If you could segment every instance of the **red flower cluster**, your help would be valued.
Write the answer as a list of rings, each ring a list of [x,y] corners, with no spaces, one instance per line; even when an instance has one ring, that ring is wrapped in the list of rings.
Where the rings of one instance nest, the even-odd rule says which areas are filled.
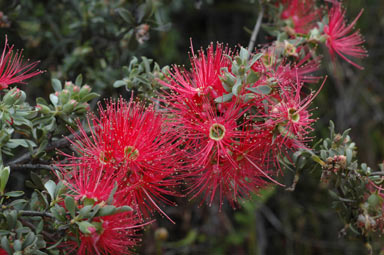
[[[211,205],[217,196],[221,206],[224,196],[234,207],[240,198],[246,198],[270,182],[281,185],[275,178],[281,173],[280,159],[289,160],[292,152],[306,147],[306,143],[311,140],[312,125],[315,121],[309,108],[311,103],[324,84],[314,94],[305,84],[318,82],[321,78],[313,74],[319,69],[319,59],[308,44],[326,42],[333,57],[335,52],[352,64],[360,67],[345,56],[363,57],[366,53],[361,47],[363,41],[357,32],[348,35],[361,14],[347,27],[343,18],[345,13],[337,1],[331,0],[333,5],[327,21],[319,22],[321,10],[313,6],[314,0],[282,0],[283,5],[287,7],[280,16],[292,29],[284,39],[251,54],[242,47],[238,52],[234,52],[220,44],[209,46],[205,52],[201,49],[196,55],[192,48],[190,71],[175,65],[160,83],[165,86],[159,98],[159,104],[163,111],[157,111],[154,106],[147,107],[132,100],[128,102],[122,99],[106,101],[106,107],[99,106],[99,117],[88,115],[86,128],[79,122],[79,132],[72,131],[75,138],[70,141],[76,154],[72,155],[61,152],[66,161],[58,165],[61,170],[61,177],[79,204],[86,199],[102,206],[113,197],[112,204],[116,206],[128,205],[140,213],[125,212],[110,216],[95,217],[86,232],[80,233],[80,243],[75,246],[80,254],[126,254],[135,242],[141,221],[156,210],[167,217],[158,204],[162,202],[173,205],[168,197],[177,195],[173,188],[182,181],[187,187],[187,192],[194,198],[201,195]]]
[[[5,40],[5,44],[0,60],[0,90],[8,88],[9,85],[16,83],[24,83],[23,81],[30,78],[35,76],[41,73],[41,71],[31,71],[36,67],[38,62],[27,63],[27,64],[23,63],[22,51],[13,52],[13,45],[9,47],[7,38],[6,36]]]
[[[329,20],[328,24],[324,28],[324,33],[326,36],[326,44],[329,49],[331,55],[334,59],[336,53],[349,63],[353,65],[358,68],[363,69],[363,68],[346,57],[347,56],[362,58],[367,56],[367,51],[361,46],[364,42],[363,38],[358,31],[351,33],[357,21],[362,14],[363,10],[360,11],[360,12],[350,25],[346,25],[345,18],[345,11],[342,7],[340,3],[335,2],[333,6],[329,12]]]
[[[117,252],[123,246],[136,243],[130,233],[135,233],[138,223],[156,209],[168,217],[159,207],[158,202],[164,202],[172,204],[167,197],[171,195],[176,195],[172,189],[177,183],[173,176],[179,160],[175,149],[178,143],[172,134],[172,130],[167,126],[162,116],[156,112],[153,106],[146,107],[142,104],[131,101],[127,102],[123,99],[106,101],[106,109],[99,105],[99,117],[91,115],[87,118],[88,128],[79,123],[79,133],[73,132],[75,138],[70,141],[77,154],[71,155],[61,152],[69,163],[57,164],[61,170],[63,181],[74,194],[74,198],[78,201],[89,200],[96,204],[105,204],[113,192],[113,205],[118,206],[128,205],[135,209],[135,217],[131,214],[100,217],[101,230],[97,231],[82,236],[79,254],[90,254],[86,251],[92,250],[98,254],[126,254]]]
[[[134,212],[127,212],[114,215],[94,218],[93,224],[98,226],[98,229],[93,227],[88,227],[89,233],[86,234],[81,232],[80,233],[77,241],[70,241],[66,243],[66,246],[71,248],[65,250],[68,254],[72,254],[72,252],[82,255],[90,254],[105,255],[135,254],[130,250],[136,246],[139,240],[137,233],[143,225],[139,225],[140,220]]]
[[[217,43],[216,50],[211,43],[206,54],[201,50],[196,56],[192,50],[192,68],[190,72],[176,67],[171,71],[167,82],[160,81],[169,90],[164,90],[162,102],[166,105],[169,116],[169,125],[174,125],[175,134],[183,143],[184,164],[182,172],[179,177],[187,180],[189,193],[194,196],[203,195],[211,204],[218,193],[222,202],[224,195],[234,205],[240,197],[247,197],[270,181],[279,184],[272,178],[277,174],[278,154],[305,147],[313,120],[307,109],[314,96],[309,96],[303,99],[301,90],[303,81],[311,81],[319,79],[308,75],[317,69],[317,62],[308,61],[305,67],[285,61],[276,62],[271,50],[266,50],[261,58],[255,60],[251,66],[248,59],[239,55],[227,54],[231,52]],[[267,90],[263,94],[262,89]]]
[[[323,6],[317,7],[314,0],[280,0],[277,5],[283,7],[279,17],[286,25],[284,29],[290,39],[291,39],[297,44],[314,43],[325,43],[329,50],[332,59],[335,59],[335,55],[337,54],[346,61],[358,68],[363,68],[348,57],[362,58],[367,56],[367,52],[362,46],[364,40],[358,31],[353,31],[355,25],[363,11],[362,9],[355,19],[348,26],[345,20],[346,11],[342,7],[341,3],[336,0],[325,0],[333,6],[329,9]],[[321,13],[327,13],[322,16]]]
[[[281,0],[284,7],[281,15],[281,19],[286,20],[290,27],[294,33],[304,33],[302,34],[308,33],[310,29],[312,29],[316,22],[319,18],[320,14],[320,10],[316,8],[315,1],[313,0]]]
[[[76,139],[72,141],[73,147],[79,156],[66,155],[68,159],[74,161],[71,165],[78,169],[75,173],[79,175],[75,186],[79,195],[100,200],[106,200],[116,181],[119,187],[115,197],[122,204],[139,205],[143,212],[160,209],[157,205],[156,200],[168,201],[164,195],[174,195],[170,188],[176,185],[176,182],[169,178],[174,174],[178,159],[174,152],[177,144],[172,135],[172,130],[165,126],[164,119],[160,114],[156,113],[153,106],[145,108],[142,104],[121,99],[116,102],[112,100],[108,102],[105,110],[99,105],[99,118],[92,116],[88,117],[90,136],[79,122],[80,135],[75,134]],[[75,179],[68,177],[68,182]],[[90,171],[95,171],[91,176]],[[84,169],[88,170],[84,175]]]

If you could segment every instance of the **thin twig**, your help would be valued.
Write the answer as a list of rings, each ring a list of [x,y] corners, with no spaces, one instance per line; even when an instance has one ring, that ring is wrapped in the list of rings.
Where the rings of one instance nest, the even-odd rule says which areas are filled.
[[[17,212],[22,216],[34,216],[49,217],[53,218],[53,215],[51,213],[45,212],[33,211],[25,210],[21,210]]]
[[[263,7],[261,1],[262,0],[259,0],[259,3],[260,9],[256,23],[252,33],[250,41],[248,47],[248,52],[251,53],[254,47],[258,33],[260,29],[261,24],[263,16],[263,11],[264,13]]]
[[[374,175],[384,176],[384,172],[380,171],[376,172],[374,172],[370,173],[370,176],[376,176]]]
[[[79,130],[78,132],[75,133],[62,138],[54,141],[47,145],[45,151],[50,151],[67,146],[70,144],[70,140],[72,140],[77,136],[81,134]],[[22,164],[31,160],[33,154],[37,153],[38,149],[34,149],[32,153],[28,152],[23,154],[17,158],[6,163],[4,164],[7,165],[11,165]],[[86,133],[88,134],[91,132],[89,131]]]
[[[47,238],[45,239],[47,239],[52,242],[56,242],[58,240],[53,237],[55,236],[53,236],[49,233],[43,230],[42,229],[41,234]],[[31,223],[22,219],[18,219],[22,222],[22,224],[30,228],[35,231],[36,231],[36,227]]]
[[[54,165],[40,164],[8,164],[9,167],[13,170],[33,169],[42,169],[51,170],[56,169],[58,168]]]

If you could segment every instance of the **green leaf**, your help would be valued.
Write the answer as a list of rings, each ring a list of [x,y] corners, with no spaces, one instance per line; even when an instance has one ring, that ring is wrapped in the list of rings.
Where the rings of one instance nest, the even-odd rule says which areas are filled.
[[[369,196],[367,201],[369,205],[372,209],[374,209],[382,204],[383,199],[378,195],[379,194],[374,193]]]
[[[33,232],[29,232],[26,236],[23,243],[22,244],[22,248],[24,249],[29,246],[33,244],[36,238],[35,234]]]
[[[15,240],[13,243],[13,249],[17,252],[17,251],[21,251],[22,249],[22,244],[20,240]],[[15,254],[13,255],[17,254],[19,253],[13,253]]]
[[[117,182],[115,182],[114,185],[114,187],[109,195],[108,199],[107,200],[107,204],[110,205],[113,203],[114,196],[117,190],[118,186]]]
[[[93,207],[93,205],[88,205],[84,206],[84,207],[80,209],[79,214],[80,217],[83,218],[89,218],[90,215],[89,214],[91,211]]]
[[[352,150],[349,148],[347,148],[346,151],[346,157],[347,165],[349,165],[351,163],[353,154]]]
[[[92,218],[95,217],[95,216],[98,212],[100,210],[100,206],[101,205],[97,204],[92,208],[91,214],[90,212],[90,217],[88,218]]]
[[[117,211],[116,207],[112,205],[107,205],[100,208],[100,209],[97,214],[97,216],[106,216],[115,214]]]
[[[66,196],[64,200],[65,206],[68,211],[72,217],[73,219],[75,216],[75,211],[76,207],[74,198],[70,196]]]
[[[54,79],[51,80],[52,86],[54,90],[54,91],[58,92],[62,91],[62,85],[60,81],[60,80],[54,78]]]
[[[56,204],[55,206],[50,208],[50,210],[53,215],[58,221],[65,222],[66,220],[66,213],[64,208]]]
[[[127,84],[124,80],[118,80],[114,82],[113,87],[116,88],[124,86],[128,85]]]
[[[8,166],[3,168],[0,171],[0,194],[3,194],[9,178],[10,173],[10,169]]]
[[[335,131],[335,126],[333,121],[331,119],[329,122],[330,138],[333,140]]]
[[[30,173],[31,179],[34,185],[37,185],[35,186],[39,189],[44,189],[44,186],[42,181],[39,175],[38,175],[34,172],[30,171],[32,172]]]
[[[95,98],[99,97],[99,94],[98,94],[94,92],[88,94],[79,100],[81,101],[79,102],[87,102]]]
[[[83,203],[85,206],[89,205],[93,205],[92,206],[97,202],[93,199],[91,198],[87,198],[87,197],[83,199]]]
[[[51,197],[52,200],[56,199],[55,198],[56,183],[54,181],[50,180],[48,181],[44,184],[45,189],[48,191],[48,192]]]
[[[121,8],[120,8],[117,10],[119,14],[126,22],[130,24],[134,24],[135,23],[135,19],[132,14],[128,10]]]
[[[255,55],[251,58],[251,60],[248,64],[248,68],[251,68],[256,62],[258,60],[263,56],[263,53],[259,53]]]
[[[14,210],[7,213],[4,213],[4,215],[6,219],[6,224],[7,222],[8,229],[12,229],[16,227],[18,214],[16,210]]]
[[[237,79],[235,84],[232,88],[232,94],[236,96],[238,96],[239,93],[242,87],[242,82],[240,78],[238,79]]]
[[[50,100],[54,106],[57,106],[58,102],[59,102],[59,100],[57,96],[53,94],[50,94],[49,99],[50,97]]]
[[[259,85],[261,86],[247,88],[247,90],[248,90],[255,93],[264,95],[268,95],[272,90],[270,86],[266,85]]]
[[[7,205],[10,207],[12,207],[19,206],[19,205],[28,203],[28,201],[24,199],[16,199],[18,200],[13,200],[12,202]]]
[[[10,246],[9,241],[5,235],[1,240],[1,245],[4,250],[9,254],[13,254],[12,250]]]
[[[23,191],[11,191],[6,193],[5,192],[4,196],[11,197],[19,197],[25,194],[24,193]]]
[[[129,211],[133,211],[133,208],[132,207],[125,205],[127,206],[122,206],[117,208],[117,213],[127,212]]]
[[[257,73],[252,70],[251,69],[249,74],[248,74],[246,83],[249,84],[254,83],[258,80],[260,76],[259,77],[259,73]]]
[[[217,103],[222,103],[230,101],[232,99],[233,95],[232,93],[228,93],[230,94],[225,94],[222,96],[216,98],[215,101]]]
[[[243,61],[244,64],[248,59],[249,57],[249,53],[248,50],[242,47],[241,47],[239,57],[240,55],[240,57]]]
[[[333,191],[332,190],[328,190],[328,192],[331,197],[332,198],[336,200],[338,200],[339,196]]]
[[[48,105],[48,103],[44,98],[40,97],[39,97],[37,98],[36,99],[36,104]]]
[[[87,234],[91,234],[93,232],[92,229],[92,228],[96,229],[96,226],[95,226],[89,222],[87,221],[84,221],[80,222],[76,222],[76,223],[79,227],[79,229],[82,233]]]
[[[317,157],[319,156],[313,154],[311,157],[312,159],[313,160],[323,166],[325,163],[319,158],[321,157]]]
[[[12,149],[17,148],[15,147],[21,146],[25,148],[30,148],[38,146],[36,144],[36,143],[30,140],[26,139],[10,139],[6,145],[8,147]]]
[[[46,194],[44,194],[38,190],[36,188],[35,191],[37,195],[37,197],[40,202],[41,205],[42,203],[43,208],[46,209],[47,209],[49,204],[45,195]]]
[[[344,141],[348,135],[351,130],[350,128],[344,131],[340,140],[341,143],[344,142]]]
[[[35,231],[37,235],[38,234],[41,233],[42,229],[43,231],[44,225],[44,221],[42,220],[40,220],[36,227]]]
[[[83,81],[83,77],[82,74],[80,74],[76,77],[75,84],[80,87],[81,87]]]

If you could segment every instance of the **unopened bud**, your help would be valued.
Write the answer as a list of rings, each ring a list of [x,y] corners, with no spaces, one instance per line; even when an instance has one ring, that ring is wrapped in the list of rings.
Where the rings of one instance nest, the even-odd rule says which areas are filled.
[[[36,107],[38,111],[44,114],[48,114],[51,113],[51,109],[47,106],[42,104],[38,104]]]
[[[77,101],[73,99],[70,100],[70,101],[63,106],[63,112],[67,114],[71,113],[74,109],[77,104]]]
[[[85,86],[81,87],[79,94],[80,98],[84,97],[86,95],[91,91],[91,87],[88,85],[83,85]]]
[[[65,84],[65,89],[72,90],[73,90],[74,84],[70,81],[66,81]]]
[[[63,103],[63,105],[67,103],[70,99],[71,95],[68,89],[64,89],[64,91],[63,89],[59,95],[59,98],[62,105]]]
[[[9,105],[13,105],[17,102],[24,101],[25,99],[25,93],[24,96],[24,100],[23,97],[23,91],[17,88],[13,88],[13,89],[6,93],[3,99],[3,103]]]
[[[81,114],[87,112],[89,109],[89,105],[86,103],[81,103],[83,104],[79,104],[75,107],[74,111],[78,114]]]
[[[89,228],[87,229],[90,234],[94,233],[95,231],[96,233],[96,228],[93,226],[89,226],[91,227],[87,227]]]
[[[75,92],[79,92],[80,91],[80,87],[76,85],[73,87],[73,91]]]
[[[163,227],[156,229],[155,234],[154,232],[155,238],[155,240],[162,241],[166,241],[168,238],[168,234],[169,236],[167,229]]]

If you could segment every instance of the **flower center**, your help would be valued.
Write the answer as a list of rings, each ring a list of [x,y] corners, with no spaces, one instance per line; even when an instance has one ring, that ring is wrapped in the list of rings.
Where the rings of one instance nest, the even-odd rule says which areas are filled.
[[[223,139],[225,135],[226,130],[224,126],[223,125],[218,123],[214,123],[210,128],[209,133],[209,137],[214,140],[217,141],[219,141]]]
[[[138,158],[139,154],[138,148],[137,150],[134,146],[126,146],[124,149],[124,154],[125,158],[130,160],[134,161]]]
[[[265,54],[261,57],[261,60],[265,66],[265,67],[269,68],[267,67],[272,67],[272,66],[274,63],[274,56],[267,53]]]
[[[288,111],[289,118],[291,121],[296,123],[297,122],[300,120],[300,116],[298,112],[297,113],[296,109],[292,108],[291,107]]]
[[[110,152],[107,152],[101,151],[99,155],[99,159],[100,163],[104,164],[104,165],[108,163],[112,160],[112,156]]]

